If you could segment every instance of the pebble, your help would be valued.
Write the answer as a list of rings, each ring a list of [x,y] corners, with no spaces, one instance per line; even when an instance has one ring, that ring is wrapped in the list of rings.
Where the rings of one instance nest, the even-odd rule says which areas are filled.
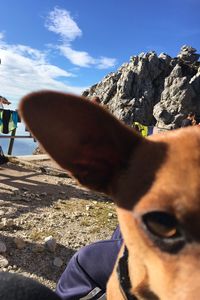
[[[113,213],[108,213],[108,218],[112,218],[113,217]]]
[[[0,256],[0,268],[4,268],[8,266],[9,264],[8,260],[4,257],[1,255]]]
[[[45,239],[45,244],[50,252],[55,252],[56,246],[56,239],[55,239],[51,236],[47,237]]]
[[[5,253],[7,249],[6,244],[2,241],[0,241],[0,253]]]
[[[3,226],[5,226],[10,227],[14,225],[14,221],[15,220],[11,219],[2,218],[2,222]]]
[[[25,187],[22,187],[22,191],[27,191],[25,192],[29,191],[29,189]]]
[[[12,268],[13,270],[17,270],[17,265],[13,265]]]
[[[42,197],[46,197],[47,195],[47,193],[45,192],[43,192],[39,195]]]
[[[19,195],[15,196],[12,196],[12,200],[15,201],[19,201],[23,200],[21,196]]]
[[[0,210],[0,216],[4,215],[6,213],[2,210]]]
[[[35,253],[41,253],[45,250],[45,246],[41,244],[37,244],[33,246],[32,251]]]
[[[92,205],[86,205],[86,211],[90,210],[92,207]]]
[[[36,196],[35,200],[40,201],[41,201],[41,198],[37,197]]]
[[[13,193],[13,195],[20,195],[20,191],[18,190],[14,190]]]
[[[26,243],[22,238],[16,237],[14,239],[15,244],[17,248],[17,249],[21,249],[25,248],[26,244]]]
[[[59,194],[62,195],[66,195],[66,192],[62,191],[59,191]]]
[[[55,257],[54,262],[53,260],[53,265],[57,267],[61,267],[63,264],[63,262],[61,258],[59,257]]]
[[[15,221],[15,225],[18,226],[23,225],[25,221],[24,222],[21,218],[21,220],[17,220]]]

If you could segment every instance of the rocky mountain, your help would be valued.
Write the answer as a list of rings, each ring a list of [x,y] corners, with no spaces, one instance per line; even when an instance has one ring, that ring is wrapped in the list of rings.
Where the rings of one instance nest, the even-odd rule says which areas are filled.
[[[124,64],[115,72],[110,73],[99,82],[83,92],[83,96],[90,98],[98,96],[102,104],[106,105],[113,114],[130,126],[135,120],[145,125],[154,125],[161,128],[170,129],[179,127],[182,120],[188,112],[193,111],[200,117],[200,64],[199,59],[200,55],[196,53],[198,51],[190,46],[184,45],[177,57],[173,58],[162,52],[159,56],[153,51],[146,53],[142,53],[137,56],[132,56],[129,62]]]

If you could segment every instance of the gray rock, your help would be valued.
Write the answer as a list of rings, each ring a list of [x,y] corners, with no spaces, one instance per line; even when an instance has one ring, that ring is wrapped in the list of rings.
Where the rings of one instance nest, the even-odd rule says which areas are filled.
[[[170,129],[180,127],[180,123],[182,118],[190,111],[198,111],[200,107],[199,108],[195,107],[193,100],[195,97],[195,93],[193,88],[190,82],[188,77],[183,75],[182,69],[180,65],[176,65],[170,74],[165,80],[164,85],[164,89],[161,95],[160,102],[154,106],[153,114],[157,121],[157,126],[162,128],[162,127]]]
[[[63,262],[61,258],[59,257],[55,257],[54,262],[53,260],[53,265],[57,267],[61,267],[63,264]]]
[[[9,264],[8,260],[4,257],[1,255],[0,256],[0,268],[4,268],[8,266]]]
[[[2,218],[2,222],[1,222],[4,227],[12,227],[14,225],[14,221],[15,220],[11,219]]]
[[[32,247],[32,251],[35,253],[40,253],[44,252],[45,248],[45,246],[41,244],[37,244]]]
[[[7,249],[6,244],[2,241],[0,241],[0,253],[5,253]]]
[[[108,214],[108,218],[113,218],[114,216],[114,214],[109,212]]]
[[[110,73],[99,82],[82,94],[90,99],[97,95],[100,99],[103,106],[104,104],[115,116],[129,125],[132,125],[133,121],[137,121],[145,125],[154,125],[166,129],[170,129],[179,127],[182,120],[188,112],[193,111],[200,116],[200,69],[199,54],[196,54],[196,50],[190,46],[184,45],[177,57],[173,58],[162,52],[159,56],[153,51],[146,53],[141,53],[140,55],[131,57],[129,62],[124,64],[115,72]]]
[[[55,239],[51,236],[47,237],[45,239],[45,244],[47,248],[50,252],[55,252],[56,246],[56,239]]]
[[[26,244],[26,243],[22,238],[16,237],[14,239],[15,246],[16,244],[17,249],[21,249],[25,248]]]
[[[5,215],[5,211],[1,209],[0,212],[0,216],[1,216]]]
[[[200,56],[200,55],[195,53],[197,50],[194,48],[190,46],[185,45],[183,46],[182,47],[180,53],[178,55],[179,58],[187,62],[192,63],[197,62]]]
[[[46,197],[47,196],[47,192],[43,192],[39,195],[42,197]]]

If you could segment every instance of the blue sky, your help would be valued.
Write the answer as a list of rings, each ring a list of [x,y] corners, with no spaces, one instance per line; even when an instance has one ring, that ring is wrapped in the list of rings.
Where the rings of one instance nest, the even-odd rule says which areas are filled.
[[[159,54],[163,51],[173,57],[177,55],[182,45],[188,44],[200,51],[200,0],[169,0],[165,1],[151,0],[100,0],[1,0],[0,7],[1,14],[0,25],[0,57],[2,62],[0,66],[0,94],[11,100],[15,109],[19,99],[28,92],[41,89],[53,89],[80,94],[83,90],[99,81],[107,74],[115,71],[125,62],[129,62],[130,56],[153,50]]]

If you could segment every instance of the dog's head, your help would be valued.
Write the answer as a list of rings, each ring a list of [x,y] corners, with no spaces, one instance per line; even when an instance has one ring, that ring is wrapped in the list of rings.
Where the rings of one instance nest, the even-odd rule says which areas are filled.
[[[129,253],[128,266],[131,285],[131,292],[139,299],[173,299],[179,300],[198,299],[200,292],[200,197],[200,128],[194,127],[172,131],[166,134],[153,136],[148,139],[143,139],[140,135],[117,120],[107,111],[99,105],[92,103],[84,98],[60,93],[44,91],[27,95],[20,104],[20,113],[30,130],[43,147],[60,166],[69,171],[80,183],[89,188],[112,196],[117,206],[118,217],[125,243]],[[120,299],[121,296],[115,296],[117,292],[119,283],[114,281],[116,276],[114,272],[109,284],[108,299]]]

